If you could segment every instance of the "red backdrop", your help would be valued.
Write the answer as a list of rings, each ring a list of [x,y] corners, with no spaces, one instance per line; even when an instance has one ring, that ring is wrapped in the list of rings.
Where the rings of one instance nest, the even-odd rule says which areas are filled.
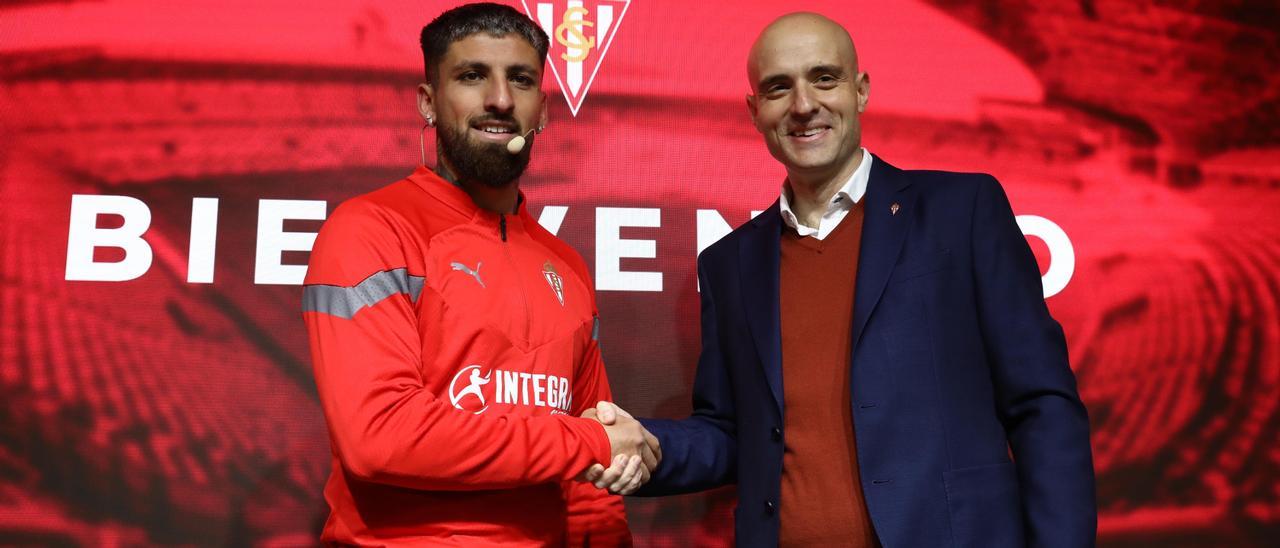
[[[698,342],[694,259],[700,246],[774,201],[784,172],[768,155],[745,110],[745,55],[755,32],[783,11],[812,8],[849,27],[873,83],[863,143],[899,167],[986,171],[1002,179],[1055,291],[1047,303],[1063,325],[1092,423],[1103,545],[1263,545],[1280,532],[1280,280],[1280,79],[1280,10],[1265,2],[1038,2],[939,0],[928,2],[718,2],[587,0],[583,38],[597,37],[576,87],[563,60],[545,78],[552,118],[522,185],[545,225],[564,215],[558,233],[581,252],[597,277],[605,359],[619,403],[641,415],[685,415]],[[326,512],[321,496],[330,448],[312,384],[296,280],[320,217],[342,200],[401,178],[419,161],[414,89],[422,70],[417,31],[450,4],[442,2],[24,2],[0,7],[0,544],[303,544],[313,542]],[[732,490],[627,503],[632,527],[641,546],[727,545],[731,540]],[[565,0],[544,1],[553,32],[564,23]],[[512,4],[537,16],[539,0]],[[566,26],[560,41],[578,40]]]

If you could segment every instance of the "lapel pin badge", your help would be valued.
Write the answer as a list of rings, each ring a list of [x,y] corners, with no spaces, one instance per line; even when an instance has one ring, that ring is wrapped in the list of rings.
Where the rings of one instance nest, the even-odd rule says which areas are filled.
[[[900,209],[900,205],[896,202],[890,206],[891,215],[896,215]]]

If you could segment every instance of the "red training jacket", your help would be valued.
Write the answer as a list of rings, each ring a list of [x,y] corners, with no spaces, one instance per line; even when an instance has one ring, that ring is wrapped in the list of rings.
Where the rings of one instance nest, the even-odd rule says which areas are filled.
[[[610,462],[610,443],[601,425],[578,414],[611,396],[597,341],[597,312],[589,272],[578,253],[534,222],[521,201],[517,214],[501,215],[478,208],[466,193],[421,166],[409,178],[341,204],[324,225],[315,242],[305,283],[303,307],[319,397],[331,437],[332,470],[324,492],[331,511],[322,534],[323,541],[364,545],[582,545],[630,544],[621,498],[571,480],[591,464]]]

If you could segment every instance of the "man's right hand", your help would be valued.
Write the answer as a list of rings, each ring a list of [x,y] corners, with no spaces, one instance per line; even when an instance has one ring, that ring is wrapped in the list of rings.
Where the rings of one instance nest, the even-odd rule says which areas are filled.
[[[615,494],[629,494],[648,481],[651,472],[661,462],[661,450],[657,439],[629,414],[610,402],[599,402],[596,408],[587,410],[582,417],[595,419],[603,425],[610,440],[613,459],[608,469],[596,464],[584,471],[580,479],[592,482],[599,488],[607,488]]]
[[[610,440],[613,455],[640,455],[643,464],[647,470],[652,470],[658,466],[660,451],[657,446],[657,440],[636,420],[629,415],[620,414],[612,423],[604,422],[603,417],[598,418],[602,423]]]

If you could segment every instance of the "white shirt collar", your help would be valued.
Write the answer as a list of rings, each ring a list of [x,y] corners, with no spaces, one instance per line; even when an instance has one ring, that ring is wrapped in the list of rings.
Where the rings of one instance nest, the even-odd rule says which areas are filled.
[[[780,210],[782,218],[786,224],[796,230],[800,236],[814,236],[820,240],[825,238],[839,223],[853,206],[863,198],[867,189],[872,161],[872,155],[862,147],[862,160],[851,176],[832,198],[822,216],[818,227],[810,227],[800,224],[791,207],[785,183],[780,195]]]

